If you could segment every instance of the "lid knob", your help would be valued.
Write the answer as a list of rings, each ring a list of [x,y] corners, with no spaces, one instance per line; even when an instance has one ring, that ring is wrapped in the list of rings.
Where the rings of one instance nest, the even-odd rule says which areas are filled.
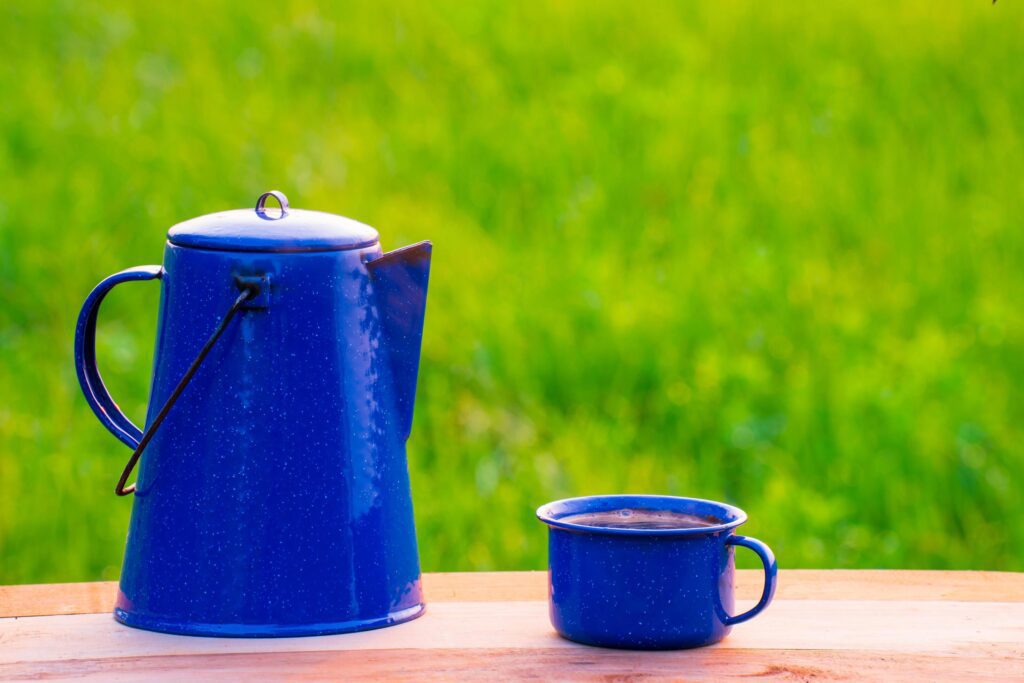
[[[271,190],[260,195],[257,201],[255,209],[256,213],[262,218],[269,220],[274,220],[282,218],[288,214],[289,204],[287,197],[281,192],[276,190]],[[274,197],[278,202],[280,206],[280,215],[268,215],[265,208],[266,202],[269,197]]]

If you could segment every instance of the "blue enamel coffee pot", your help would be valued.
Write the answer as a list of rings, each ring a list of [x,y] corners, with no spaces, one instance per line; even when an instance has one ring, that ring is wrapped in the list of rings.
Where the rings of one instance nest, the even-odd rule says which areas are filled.
[[[405,446],[411,427],[432,245],[425,241],[384,254],[375,229],[338,215],[290,209],[283,193],[269,192],[260,197],[254,210],[226,211],[189,220],[169,229],[163,265],[132,268],[105,278],[86,299],[77,325],[75,353],[78,376],[87,401],[105,427],[134,451],[117,486],[117,494],[135,496],[114,616],[126,625],[181,634],[254,637],[325,634],[378,628],[417,617],[424,611]],[[95,361],[95,330],[100,302],[117,283],[160,279],[161,297],[150,399],[145,431],[138,429],[120,410],[104,386]],[[126,483],[137,461],[137,483]],[[272,196],[281,207],[265,205]]]

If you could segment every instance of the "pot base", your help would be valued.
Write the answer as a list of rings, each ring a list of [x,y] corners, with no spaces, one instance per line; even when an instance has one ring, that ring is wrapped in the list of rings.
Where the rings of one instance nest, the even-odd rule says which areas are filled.
[[[114,616],[117,621],[127,626],[140,629],[180,635],[208,637],[262,638],[313,636],[337,634],[371,630],[399,624],[417,618],[425,612],[426,606],[424,602],[408,608],[390,613],[383,617],[374,619],[310,624],[289,625],[243,624],[218,624],[198,623],[169,620],[129,612],[115,607]]]

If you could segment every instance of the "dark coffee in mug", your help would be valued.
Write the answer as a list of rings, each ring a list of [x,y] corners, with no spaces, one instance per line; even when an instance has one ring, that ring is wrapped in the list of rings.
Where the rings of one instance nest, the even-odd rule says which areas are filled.
[[[636,508],[622,508],[605,511],[587,512],[561,517],[561,521],[590,527],[620,529],[658,529],[662,530],[677,529],[706,528],[721,524],[721,520],[711,517],[705,517],[667,510]]]

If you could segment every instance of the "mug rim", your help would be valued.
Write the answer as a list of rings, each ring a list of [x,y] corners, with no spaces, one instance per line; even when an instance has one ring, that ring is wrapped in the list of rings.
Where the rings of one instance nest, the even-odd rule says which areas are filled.
[[[539,507],[535,513],[538,519],[550,527],[579,532],[629,536],[695,536],[713,534],[734,529],[747,521],[748,517],[745,511],[738,507],[719,501],[690,497],[652,494],[605,494],[573,497],[552,501]],[[600,501],[632,501],[633,506],[639,501],[669,501],[677,505],[682,502],[705,504],[719,508],[732,518],[714,526],[673,529],[640,529],[616,528],[578,524],[560,519],[553,510],[554,506],[573,504],[595,503]],[[562,516],[596,510],[581,510],[575,512],[561,513]],[[673,509],[671,505],[665,509]]]

